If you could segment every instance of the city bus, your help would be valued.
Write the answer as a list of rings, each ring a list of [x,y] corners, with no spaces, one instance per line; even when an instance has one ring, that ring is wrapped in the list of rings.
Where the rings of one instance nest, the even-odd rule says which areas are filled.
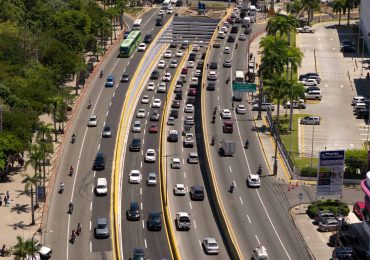
[[[136,19],[133,24],[133,26],[132,30],[141,30],[142,23],[142,19]]]
[[[130,56],[132,53],[141,42],[141,32],[136,30],[137,31],[132,31],[122,43],[121,42],[120,49],[120,56],[123,57],[130,57]]]
[[[244,83],[245,79],[244,78],[244,72],[242,71],[236,71],[235,74],[235,83]]]

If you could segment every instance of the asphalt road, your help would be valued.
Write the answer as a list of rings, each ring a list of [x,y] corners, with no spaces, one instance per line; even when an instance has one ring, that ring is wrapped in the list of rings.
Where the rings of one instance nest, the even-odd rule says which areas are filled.
[[[62,160],[55,183],[59,185],[62,180],[65,184],[65,190],[62,195],[57,193],[58,189],[54,189],[50,206],[48,210],[48,219],[45,238],[46,242],[53,250],[53,255],[59,259],[112,259],[111,248],[111,239],[99,240],[94,239],[94,228],[97,217],[105,217],[109,219],[110,205],[110,193],[104,197],[95,197],[94,188],[97,176],[107,178],[109,188],[111,174],[114,145],[120,115],[127,90],[128,84],[119,82],[122,73],[127,72],[132,76],[144,53],[135,53],[128,59],[118,59],[119,48],[115,48],[107,57],[102,67],[104,71],[104,78],[95,77],[92,82],[80,110],[77,115],[72,131],[77,136],[75,144],[67,144],[61,160]],[[147,21],[144,25],[142,31],[143,35],[153,30],[153,37],[159,32],[159,26],[153,29],[155,10],[151,10],[144,15],[143,20]],[[94,172],[91,167],[97,151],[103,151],[107,158],[107,164],[104,171]],[[68,242],[72,229],[76,228],[78,222],[82,223],[82,232],[73,245]],[[105,123],[111,125],[113,129],[113,137],[101,139],[102,128]],[[115,88],[103,88],[108,74],[115,75],[116,83]],[[88,117],[93,114],[98,116],[98,127],[87,128]],[[74,210],[72,215],[67,214],[68,204],[71,200],[74,204]],[[72,178],[68,176],[70,164],[74,166],[75,172]],[[86,109],[87,102],[90,98],[93,104],[90,110]],[[129,25],[133,22],[128,19],[125,19]],[[159,195],[153,197],[159,198]],[[166,248],[166,244],[162,248]]]
[[[209,61],[218,61],[218,75],[216,91],[207,91],[205,99],[205,117],[209,141],[214,135],[216,139],[216,146],[210,146],[211,160],[214,167],[217,184],[221,194],[222,202],[230,222],[240,250],[245,259],[249,258],[253,249],[260,244],[267,246],[269,254],[269,259],[309,259],[301,237],[291,220],[289,215],[282,205],[286,204],[284,191],[274,185],[274,177],[261,176],[262,184],[259,189],[247,188],[246,180],[249,173],[256,173],[259,164],[263,164],[263,169],[267,169],[264,159],[254,128],[252,120],[253,115],[244,95],[242,103],[248,107],[246,115],[237,115],[232,110],[232,120],[234,124],[234,132],[230,134],[222,134],[222,127],[223,121],[219,115],[220,110],[225,108],[232,109],[232,97],[231,82],[226,85],[226,78],[234,79],[235,70],[243,68],[246,72],[246,55],[247,41],[237,41],[239,47],[235,49],[235,43],[226,43],[227,34],[221,48],[212,49]],[[233,157],[221,157],[218,152],[219,143],[225,135],[236,142],[236,151]],[[225,57],[233,59],[233,65],[232,69],[221,67]],[[215,124],[211,123],[214,107],[218,107],[216,120]],[[237,187],[233,194],[228,192],[230,185],[234,180]],[[225,46],[232,48],[231,54],[222,54]],[[245,150],[243,146],[246,139],[249,139],[249,149]],[[254,32],[262,29],[262,25],[253,25]],[[263,175],[266,175],[266,170],[263,170]],[[235,102],[235,108],[239,103]]]
[[[190,115],[194,117],[194,113],[184,112],[184,108],[187,102],[190,78],[194,77],[195,68],[189,68],[185,83],[182,89],[183,97],[179,110],[179,115],[173,126],[166,126],[164,132],[164,142],[166,142],[166,152],[164,155],[166,159],[167,185],[167,192],[169,200],[169,209],[175,232],[176,241],[179,248],[182,259],[228,259],[228,255],[224,245],[219,231],[214,219],[207,195],[205,195],[204,201],[191,201],[189,193],[190,187],[194,185],[204,185],[202,174],[200,170],[199,164],[188,164],[187,159],[190,152],[197,152],[195,125],[191,128],[194,138],[194,147],[183,147],[184,136],[182,134],[185,116]],[[201,244],[204,237],[213,237],[217,239],[220,249],[218,257],[205,254]],[[190,214],[192,226],[189,231],[183,231],[177,230],[175,221],[177,212],[186,212]],[[173,188],[178,183],[185,184],[188,193],[184,196],[175,196],[173,192]],[[179,134],[179,138],[178,142],[169,142],[166,140],[170,130],[176,130]],[[172,158],[179,158],[181,161],[181,169],[171,169],[171,162]],[[206,46],[195,52],[197,55],[196,65],[200,58],[201,54],[206,51]],[[195,103],[194,111],[200,110],[200,104]],[[187,57],[185,57],[184,64],[179,70],[183,67],[187,67]],[[172,93],[170,106],[176,95]],[[201,88],[197,88],[198,95]],[[173,109],[169,108],[168,114]]]

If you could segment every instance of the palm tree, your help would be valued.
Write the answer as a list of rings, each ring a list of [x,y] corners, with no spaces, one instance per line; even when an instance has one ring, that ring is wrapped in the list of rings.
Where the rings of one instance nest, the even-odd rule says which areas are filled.
[[[121,31],[123,28],[123,15],[127,7],[127,0],[116,0],[115,7],[117,8],[119,16],[119,21]]]
[[[274,15],[268,22],[266,28],[267,32],[277,37],[277,32],[279,32],[279,36],[288,35],[289,37],[290,31],[294,29],[299,26],[299,22],[298,21],[295,17],[291,15],[286,16],[278,15]]]
[[[52,130],[52,124],[48,123],[49,124],[45,124],[44,122],[40,122],[38,126],[38,130],[36,138],[41,141],[46,142],[50,142],[52,138],[51,134]]]
[[[355,8],[360,4],[360,0],[345,0],[345,5],[347,9],[347,16],[348,14],[347,21],[347,26],[349,26],[350,18],[350,11]]]
[[[17,238],[17,244],[12,248],[13,252],[13,255],[15,255],[15,259],[18,260],[22,259],[26,259],[27,256],[32,256],[33,253],[36,252],[35,244],[38,242],[31,239],[27,239],[26,242],[22,237],[18,235]]]
[[[301,0],[301,3],[302,7],[301,12],[306,11],[307,11],[308,17],[307,21],[309,26],[313,18],[314,12],[314,11],[319,10],[320,6],[320,0]]]
[[[345,0],[334,0],[332,6],[333,10],[337,15],[339,12],[339,22],[338,26],[342,25],[341,24],[341,17],[342,13],[344,14],[346,10],[346,4]]]
[[[286,4],[286,8],[287,10],[290,14],[295,16],[296,17],[298,16],[301,10],[301,1],[299,0],[294,0],[287,3]]]
[[[32,218],[31,225],[35,225],[35,221],[34,210],[35,210],[33,201],[34,193],[33,187],[35,186],[36,194],[36,206],[37,204],[37,186],[40,179],[40,175],[36,173],[32,176],[25,174],[22,176],[26,178],[21,182],[25,184],[25,191],[28,192],[30,191],[31,195],[31,214]]]
[[[304,92],[305,90],[303,84],[297,81],[298,80],[292,80],[292,79],[287,83],[289,83],[290,89],[290,94],[289,92],[290,98],[290,105],[291,103],[290,110],[289,131],[292,131],[293,109],[293,100],[297,100],[299,103],[299,99],[303,97],[304,97]]]
[[[45,186],[46,178],[46,158],[55,151],[52,143],[50,142],[45,142],[41,141],[37,144],[39,145],[40,153],[40,159],[42,162],[42,170],[43,174],[42,178],[43,182],[43,186]]]
[[[283,73],[286,62],[286,58],[285,58],[287,51],[288,45],[286,40],[278,38],[274,38],[273,36],[267,36],[263,37],[260,43],[260,47],[263,48],[263,52],[262,63],[260,67],[260,71],[264,74],[264,78],[268,78],[275,74],[279,75]]]
[[[113,7],[109,7],[106,11],[106,12],[111,20],[112,25],[113,23],[113,29],[114,37],[115,41],[117,39],[116,34],[116,19],[119,14],[119,10],[115,6]]]
[[[57,142],[57,133],[58,135],[56,128],[57,130],[57,124],[56,126],[57,120],[57,115],[59,108],[60,104],[63,102],[63,98],[61,97],[52,97],[54,98],[50,98],[49,101],[48,112],[51,113],[52,113],[53,119],[54,129],[55,137],[54,141]]]
[[[35,144],[33,145],[31,145],[29,149],[29,159],[26,163],[26,166],[31,165],[34,169],[34,176],[38,177],[37,178],[38,181],[40,176],[38,172],[41,170],[41,166],[40,162],[42,158],[42,156],[39,145]],[[36,207],[39,207],[39,205],[37,193],[36,194]],[[35,188],[35,189],[37,192],[38,182],[34,182]],[[31,202],[32,200],[33,195],[31,193]]]

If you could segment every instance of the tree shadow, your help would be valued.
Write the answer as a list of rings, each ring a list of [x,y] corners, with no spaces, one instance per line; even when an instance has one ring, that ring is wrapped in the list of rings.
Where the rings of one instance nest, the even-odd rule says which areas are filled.
[[[19,205],[21,204],[17,204],[11,208],[11,212],[16,212],[18,214],[25,213],[29,213],[29,205],[27,204]]]
[[[20,221],[13,224],[7,226],[13,227],[14,230],[17,230],[19,228],[23,230],[24,230],[28,227],[33,225],[29,224],[25,224],[24,221]]]

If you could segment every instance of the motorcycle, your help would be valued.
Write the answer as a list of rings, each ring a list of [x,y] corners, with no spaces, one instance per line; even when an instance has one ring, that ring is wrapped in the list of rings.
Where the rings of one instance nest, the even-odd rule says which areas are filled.
[[[249,145],[249,141],[247,140],[246,139],[245,145],[245,149],[248,149]]]
[[[75,170],[71,167],[69,172],[69,176],[71,176],[72,178],[74,171]]]
[[[260,165],[257,172],[259,176],[260,175],[262,174],[262,165]]]
[[[74,230],[73,229],[72,234],[70,240],[71,243],[74,244],[76,239],[76,235]]]
[[[211,144],[213,147],[215,144],[215,137],[212,137]]]
[[[75,142],[76,137],[73,133],[71,143],[74,144]]]
[[[102,78],[103,76],[103,71],[101,71],[100,74],[99,78]]]
[[[59,191],[59,192],[61,195],[64,191],[64,185],[61,185]]]
[[[91,101],[90,100],[87,106],[87,109],[90,109],[92,105]]]
[[[235,188],[235,184],[233,182],[231,186],[230,187],[230,191],[229,189],[230,193],[233,193]]]
[[[73,211],[73,205],[71,202],[69,205],[69,209],[68,213],[72,215]]]

